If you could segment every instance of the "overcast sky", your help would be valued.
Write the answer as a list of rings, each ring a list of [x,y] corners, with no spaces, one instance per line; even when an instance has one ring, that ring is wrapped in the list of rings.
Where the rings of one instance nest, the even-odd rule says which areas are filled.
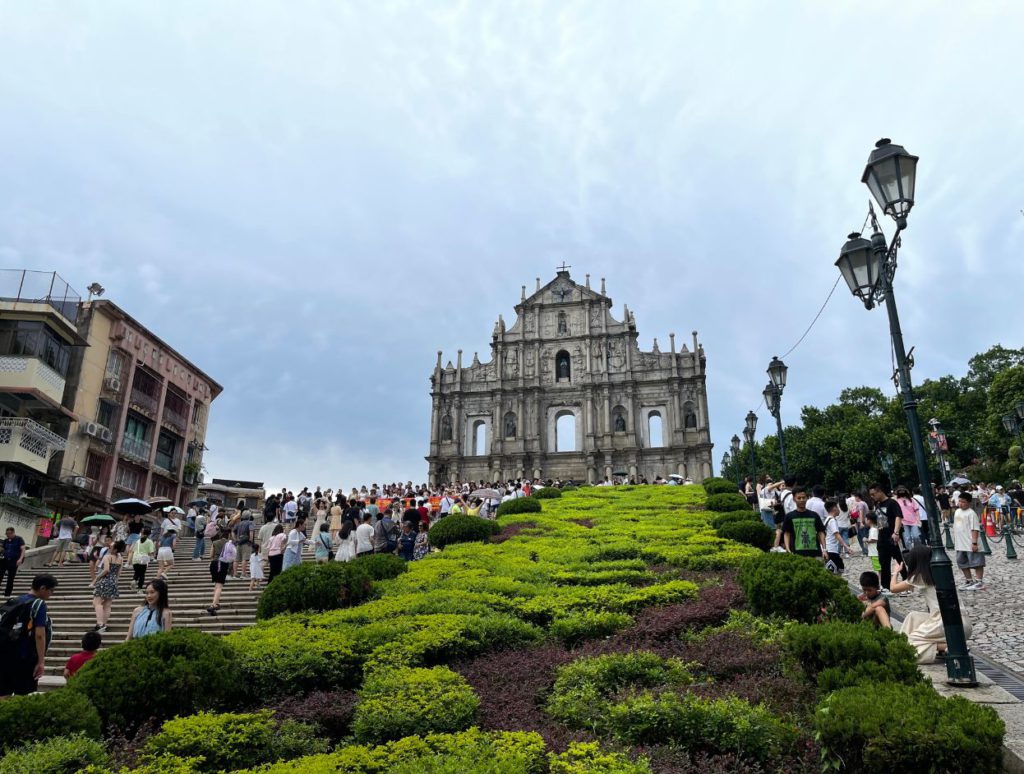
[[[350,486],[391,479],[425,480],[429,432],[429,378],[438,349],[486,355],[498,313],[511,323],[520,285],[549,280],[564,259],[577,279],[605,277],[618,317],[625,302],[636,315],[642,349],[697,329],[706,349],[715,463],[760,397],[768,360],[788,349],[808,325],[837,278],[834,261],[846,235],[864,222],[868,193],[859,178],[874,141],[884,135],[920,156],[917,205],[904,240],[896,286],[908,345],[916,347],[916,379],[964,371],[967,358],[995,343],[1022,346],[1020,285],[1024,224],[1021,3],[893,3],[469,2],[1,2],[0,16],[0,266],[59,271],[82,295],[91,282],[225,386],[211,413],[206,462],[210,476],[264,480],[271,486]],[[830,403],[844,386],[868,384],[892,391],[885,312],[866,312],[842,284],[809,337],[791,356],[783,418],[796,423],[801,405]],[[759,436],[772,429],[763,408]]]

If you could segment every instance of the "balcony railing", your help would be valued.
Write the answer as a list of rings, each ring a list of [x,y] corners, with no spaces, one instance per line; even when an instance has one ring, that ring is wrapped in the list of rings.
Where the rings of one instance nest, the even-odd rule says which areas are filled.
[[[17,303],[46,303],[68,320],[73,326],[76,322],[81,298],[56,272],[45,272],[26,270],[0,270],[0,299],[13,301]]]
[[[24,464],[40,472],[46,472],[51,454],[65,450],[66,440],[31,419],[5,417],[0,419],[0,460]]]
[[[187,427],[187,418],[165,406],[162,422],[183,436],[185,435]]]
[[[126,436],[123,437],[120,452],[126,457],[148,464],[152,446],[150,442]]]
[[[151,416],[155,416],[158,406],[158,400],[155,398],[133,387],[130,393],[130,405],[138,408]]]

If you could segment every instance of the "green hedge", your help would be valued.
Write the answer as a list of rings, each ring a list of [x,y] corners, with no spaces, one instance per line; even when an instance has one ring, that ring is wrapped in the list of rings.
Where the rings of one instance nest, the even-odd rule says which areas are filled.
[[[84,695],[69,689],[24,696],[14,696],[0,702],[0,750],[57,736],[69,736],[80,734],[95,739],[100,739],[101,726],[99,713]]]
[[[501,528],[496,521],[465,514],[456,514],[447,516],[435,522],[429,531],[429,539],[431,546],[442,549],[448,545],[471,542],[486,542],[491,536],[499,533]]]
[[[758,514],[749,509],[730,511],[721,513],[717,513],[710,518],[709,523],[712,528],[717,529],[726,523],[737,522],[747,522],[762,523]]]
[[[372,586],[371,578],[355,566],[354,562],[302,563],[287,570],[275,578],[260,595],[257,611],[257,619],[266,619],[283,613],[309,611],[325,611],[356,604],[369,596]]]
[[[852,594],[845,580],[828,572],[819,560],[790,554],[768,553],[749,558],[741,564],[738,579],[751,609],[756,614],[768,617],[779,616],[805,623],[814,623],[822,620],[859,621],[863,607]]]
[[[856,686],[835,691],[820,703],[815,715],[815,726],[822,748],[823,761],[832,768],[871,774],[889,774],[894,771],[915,772],[942,772],[946,774],[995,774],[1002,771],[1004,723],[991,707],[977,704],[961,697],[942,698],[927,684],[908,686],[903,684],[862,682]],[[877,680],[885,676],[886,666],[877,671]]]
[[[152,718],[160,720],[232,704],[244,694],[244,684],[237,654],[224,638],[182,628],[133,640],[100,652],[82,667],[69,684],[68,690],[78,691],[89,699],[98,711],[104,728],[130,732]]]
[[[557,617],[550,624],[549,631],[551,635],[564,641],[566,645],[572,647],[585,640],[610,635],[630,625],[634,621],[629,615],[622,613],[586,610]]]
[[[724,493],[733,494],[740,492],[736,483],[720,477],[713,477],[704,480],[702,484],[708,496]]]
[[[562,497],[562,491],[554,487],[546,487],[534,490],[531,495],[534,498],[539,500],[548,499],[556,499]]]
[[[352,730],[357,741],[376,743],[399,739],[408,736],[433,732],[454,732],[464,730],[472,725],[480,700],[461,676],[445,667],[376,670],[369,675],[363,686],[353,719]]]
[[[501,503],[498,508],[495,514],[499,517],[506,515],[526,513],[538,513],[542,511],[541,503],[536,498],[530,497],[524,497],[522,498],[517,498]]]
[[[718,527],[717,532],[720,537],[755,547],[763,551],[768,551],[772,546],[774,539],[775,531],[758,520],[756,521],[731,521]]]
[[[30,743],[17,749],[8,751],[0,761],[0,774],[77,774],[90,766],[105,767],[109,759],[104,747],[99,742],[81,735],[68,735]]]
[[[706,509],[710,511],[721,512],[737,511],[746,509],[752,511],[744,496],[738,493],[719,493],[717,494],[709,494],[706,500]]]
[[[143,761],[155,765],[168,756],[183,758],[202,758],[193,766],[199,772],[216,772],[240,769],[325,751],[329,748],[326,740],[317,738],[315,731],[311,726],[293,721],[276,722],[270,710],[252,713],[238,714],[231,713],[217,714],[203,712],[170,720],[164,723],[160,731],[147,739],[143,751]]]
[[[864,681],[870,682],[877,681],[880,675],[888,682],[912,685],[919,683],[924,679],[916,664],[916,652],[904,635],[889,629],[878,628],[866,623],[831,622],[822,624],[786,626],[782,639],[785,648],[802,670],[806,678],[824,693],[840,688],[852,686]]]
[[[603,750],[598,743],[586,743],[579,742],[571,744],[566,752],[559,754],[551,754],[549,774],[653,774],[647,759],[643,757],[633,760],[623,753]]]

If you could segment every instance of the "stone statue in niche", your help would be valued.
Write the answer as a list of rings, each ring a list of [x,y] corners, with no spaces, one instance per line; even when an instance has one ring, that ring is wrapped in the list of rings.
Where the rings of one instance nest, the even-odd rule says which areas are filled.
[[[507,350],[504,355],[504,371],[506,376],[511,377],[517,377],[519,373],[518,350]]]
[[[515,438],[517,434],[516,419],[515,414],[510,412],[511,413],[506,414],[504,432],[506,438]]]
[[[625,417],[623,412],[619,411],[614,414],[614,432],[626,432],[626,427]]]
[[[697,416],[691,407],[686,408],[685,421],[685,429],[697,429]]]
[[[567,358],[560,358],[558,364],[558,379],[569,378],[570,372],[569,362]]]
[[[568,327],[566,315],[563,311],[558,314],[557,325],[557,331],[559,335],[568,335]]]
[[[441,418],[441,441],[452,441],[452,421],[450,415],[446,414]]]

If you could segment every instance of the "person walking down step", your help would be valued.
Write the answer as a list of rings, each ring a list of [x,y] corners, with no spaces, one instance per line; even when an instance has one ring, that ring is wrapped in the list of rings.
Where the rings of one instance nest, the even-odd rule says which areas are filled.
[[[106,632],[113,600],[119,598],[118,581],[120,571],[124,561],[123,554],[125,547],[124,541],[116,541],[102,559],[95,583],[93,603],[97,622],[95,630],[101,633]]]
[[[0,560],[0,583],[6,578],[6,585],[5,596],[10,597],[13,593],[13,587],[16,574],[23,562],[26,554],[26,545],[24,539],[17,535],[13,527],[8,527],[5,532],[5,538],[2,545],[3,556]]]
[[[148,565],[152,560],[156,550],[153,542],[150,538],[150,532],[149,528],[144,528],[140,535],[140,539],[129,548],[129,562],[133,569],[133,581],[138,592],[142,591],[145,586],[145,581]]]
[[[160,538],[160,545],[157,556],[158,560],[158,578],[166,578],[175,565],[174,550],[177,544],[177,532],[172,528],[164,531]]]

